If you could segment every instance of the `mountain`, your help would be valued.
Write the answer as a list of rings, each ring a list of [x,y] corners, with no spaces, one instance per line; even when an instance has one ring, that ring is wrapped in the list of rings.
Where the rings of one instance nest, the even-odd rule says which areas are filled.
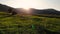
[[[60,19],[60,11],[53,9],[41,9],[43,10],[37,9],[33,9],[32,7],[31,11],[32,9],[31,14],[37,16],[49,17],[59,17]]]
[[[17,12],[18,11],[14,8],[3,4],[0,4],[0,12],[3,12],[12,13],[12,15],[16,14]]]
[[[27,11],[30,13],[26,13],[28,12],[22,8],[17,8],[18,12],[19,10],[21,14],[25,14],[34,15],[45,16],[50,16],[48,17],[52,16],[50,17],[54,16],[52,17],[60,16],[60,11],[53,9],[41,9],[43,10],[38,9],[30,8],[31,9]]]
[[[43,9],[43,10],[31,8],[29,9],[31,10],[27,11],[22,8],[14,8],[6,5],[0,4],[0,12],[5,12],[12,13],[12,15],[18,14],[21,15],[28,15],[26,14],[33,15],[37,15],[46,16],[50,16],[48,17],[52,16],[56,17],[54,16],[60,16],[60,11],[58,11],[54,9]]]
[[[33,9],[32,14],[35,14],[33,15],[38,14],[36,15],[43,14],[54,15],[60,15],[60,11],[58,11],[54,9],[45,9],[43,10]]]
[[[0,11],[9,11],[7,10],[11,8],[12,10],[12,7],[2,4],[0,4]]]

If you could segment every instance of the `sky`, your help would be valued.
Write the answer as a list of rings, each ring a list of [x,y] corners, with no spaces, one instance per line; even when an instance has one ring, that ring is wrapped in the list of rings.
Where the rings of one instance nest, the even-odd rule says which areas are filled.
[[[30,8],[43,9],[52,8],[58,10],[60,10],[60,0],[0,0],[0,3],[3,4],[16,8]]]

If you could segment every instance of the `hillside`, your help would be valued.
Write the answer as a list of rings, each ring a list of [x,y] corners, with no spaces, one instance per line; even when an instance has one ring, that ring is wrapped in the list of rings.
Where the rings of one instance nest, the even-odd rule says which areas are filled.
[[[21,15],[28,15],[26,14],[31,15],[39,16],[48,17],[54,17],[57,18],[55,17],[60,18],[60,11],[53,9],[43,9],[43,10],[31,8],[30,9],[29,11],[24,10],[23,8],[15,8],[2,4],[0,4],[0,12],[4,12],[9,13],[12,15],[20,14]]]
[[[60,18],[60,11],[53,9],[44,9],[40,10],[42,9],[37,9],[31,8],[27,11],[22,8],[16,8],[19,12],[21,14],[31,15],[36,16],[48,17],[59,18]]]
[[[54,15],[60,15],[60,11],[53,9],[41,9],[43,10],[37,9],[31,9],[33,10],[32,13],[33,14],[43,14]]]
[[[2,4],[0,4],[0,12],[11,13],[9,14],[13,15],[17,14],[17,10],[15,8]]]
[[[13,8],[5,5],[0,4],[0,34],[60,34],[60,12],[54,9],[47,9],[43,10],[33,9],[29,9],[31,10],[31,14],[30,12],[29,17],[25,12],[25,10],[22,10],[18,8],[17,10],[17,8]],[[51,18],[52,17],[54,18]],[[57,18],[56,19],[56,17],[57,17]]]
[[[44,17],[32,16],[23,16],[13,15],[8,17],[6,17],[11,14],[5,13],[1,13],[0,11],[0,34],[55,34],[53,33],[58,34],[60,34],[60,17],[59,19],[57,18],[50,18]],[[7,16],[5,16],[6,14]]]
[[[9,9],[14,9],[12,7],[2,4],[0,4],[0,11],[8,12]]]
[[[60,11],[53,9],[41,9],[43,10],[37,9],[32,9],[32,13],[31,11],[32,15],[40,16],[49,17],[51,17],[60,18]]]

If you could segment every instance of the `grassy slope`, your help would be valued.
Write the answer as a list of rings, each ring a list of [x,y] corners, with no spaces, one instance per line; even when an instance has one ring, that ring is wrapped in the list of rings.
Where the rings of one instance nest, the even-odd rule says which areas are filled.
[[[44,26],[45,28],[51,31],[59,32],[60,28],[60,19],[58,18],[50,18],[44,17],[32,16],[24,16],[24,17],[16,15],[14,16],[6,17],[6,15],[10,15],[5,13],[0,13],[0,31],[4,34],[4,33],[8,34],[8,32],[11,34],[15,33],[13,34],[19,34],[19,32],[25,34],[30,34],[28,33],[34,34],[32,33],[37,34],[37,30],[34,30],[33,31],[32,25],[34,25]],[[36,27],[34,26],[35,28],[36,29]]]

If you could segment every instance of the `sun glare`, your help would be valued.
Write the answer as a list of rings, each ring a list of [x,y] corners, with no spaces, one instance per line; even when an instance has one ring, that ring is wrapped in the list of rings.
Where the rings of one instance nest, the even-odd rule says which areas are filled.
[[[26,13],[30,13],[30,10],[29,12],[30,8],[22,8],[24,9]]]
[[[22,9],[28,10],[31,8],[24,8]]]

